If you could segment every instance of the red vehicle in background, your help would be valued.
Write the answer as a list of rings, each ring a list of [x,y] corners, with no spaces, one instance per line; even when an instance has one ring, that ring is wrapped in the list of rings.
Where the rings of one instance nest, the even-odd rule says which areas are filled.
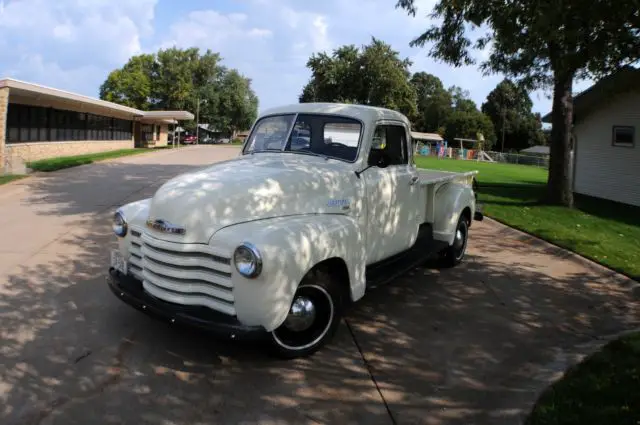
[[[186,144],[195,144],[197,139],[196,140],[196,136],[193,134],[189,134],[181,137],[181,143]]]

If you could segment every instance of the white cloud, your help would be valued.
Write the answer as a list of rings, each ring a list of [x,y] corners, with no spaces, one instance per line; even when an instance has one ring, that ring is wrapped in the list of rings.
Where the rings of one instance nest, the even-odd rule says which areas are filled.
[[[283,103],[296,102],[299,94],[310,76],[306,63],[310,55],[346,44],[364,45],[374,37],[390,43],[404,57],[409,57],[414,63],[412,71],[427,71],[440,77],[446,86],[458,85],[469,91],[479,106],[500,80],[500,76],[485,77],[474,67],[453,68],[428,57],[428,48],[410,48],[409,43],[430,25],[428,15],[436,0],[417,0],[418,12],[414,19],[403,10],[395,9],[395,0],[325,0],[318,2],[306,2],[290,0],[260,0],[197,2],[206,5],[206,10],[194,10],[189,0],[179,3],[169,0],[0,0],[0,69],[5,75],[94,96],[109,71],[124,64],[131,55],[171,46],[208,48],[221,54],[224,64],[238,69],[250,78],[261,102],[261,109]],[[547,113],[551,101],[537,92],[532,94],[536,111]],[[475,53],[479,59],[486,58],[490,50]],[[576,89],[584,89],[590,82],[577,84]]]
[[[253,80],[253,86],[261,100],[261,109],[285,103],[297,102],[297,97],[311,75],[305,64],[312,54],[322,51],[329,52],[340,45],[353,44],[359,46],[369,43],[372,37],[388,42],[404,57],[408,57],[413,61],[412,71],[425,71],[438,75],[446,86],[458,85],[468,90],[479,107],[489,92],[500,80],[499,76],[483,77],[474,67],[456,68],[432,60],[427,56],[428,48],[410,48],[409,43],[429,26],[430,21],[427,16],[435,0],[418,0],[418,12],[415,18],[408,15],[405,11],[393,8],[395,3],[388,0],[326,0],[322,2],[300,2],[292,0],[246,0],[243,15],[227,14],[213,10],[192,12],[174,24],[162,45],[195,46],[220,52],[225,64],[238,69]],[[264,33],[265,37],[252,37],[257,32]],[[487,55],[487,51],[478,54]]]
[[[123,64],[132,55],[142,51],[142,38],[153,35],[154,8],[157,0],[15,0],[2,3],[0,10],[0,44],[12,47],[0,50],[0,69],[5,70],[3,75],[76,91],[96,96],[99,85],[110,70]]]

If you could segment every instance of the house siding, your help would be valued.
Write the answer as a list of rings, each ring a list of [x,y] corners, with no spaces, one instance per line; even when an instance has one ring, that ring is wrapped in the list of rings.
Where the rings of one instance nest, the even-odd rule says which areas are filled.
[[[617,97],[596,111],[576,123],[574,130],[576,141],[574,188],[574,192],[628,204],[640,206],[640,93],[629,93]],[[634,147],[621,147],[612,145],[612,126],[633,126],[635,130]]]

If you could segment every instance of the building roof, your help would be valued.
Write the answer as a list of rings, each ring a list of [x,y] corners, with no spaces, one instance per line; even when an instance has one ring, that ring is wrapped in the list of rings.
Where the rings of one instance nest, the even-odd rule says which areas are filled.
[[[640,69],[630,66],[624,66],[617,71],[601,79],[587,89],[574,96],[573,102],[574,112],[574,122],[585,119],[589,114],[606,103],[618,94],[640,90]],[[551,111],[542,117],[542,121],[546,123],[551,123]]]
[[[340,115],[364,121],[365,122],[375,121],[379,119],[385,119],[405,122],[408,126],[410,124],[407,118],[399,112],[384,108],[365,105],[337,103],[299,103],[282,106],[269,109],[261,113],[260,116],[276,114],[297,113],[319,113]]]
[[[411,134],[413,139],[419,140],[434,141],[442,141],[444,140],[440,135],[436,133],[432,133],[414,132],[412,130]]]
[[[0,88],[6,87],[10,88],[10,93],[20,96],[32,97],[35,95],[39,99],[46,98],[69,102],[75,102],[86,105],[90,105],[97,108],[125,114],[140,118],[145,121],[161,122],[172,123],[176,120],[190,120],[194,119],[194,115],[187,111],[144,111],[115,103],[86,96],[62,90],[22,81],[9,78],[0,79]]]
[[[528,148],[520,150],[521,153],[525,153],[544,154],[550,154],[550,150],[549,146],[537,145],[536,146],[532,146]]]

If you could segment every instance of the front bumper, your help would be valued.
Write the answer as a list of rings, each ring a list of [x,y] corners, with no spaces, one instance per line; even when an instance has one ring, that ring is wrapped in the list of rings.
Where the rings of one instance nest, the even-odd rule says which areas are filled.
[[[143,290],[142,282],[129,275],[124,275],[110,267],[107,276],[107,282],[111,290],[119,299],[140,311],[158,319],[167,321],[172,324],[185,325],[201,329],[223,338],[247,340],[261,340],[266,338],[268,334],[262,326],[246,326],[242,324],[234,317],[214,311],[206,307],[186,306],[167,302],[152,296]]]

